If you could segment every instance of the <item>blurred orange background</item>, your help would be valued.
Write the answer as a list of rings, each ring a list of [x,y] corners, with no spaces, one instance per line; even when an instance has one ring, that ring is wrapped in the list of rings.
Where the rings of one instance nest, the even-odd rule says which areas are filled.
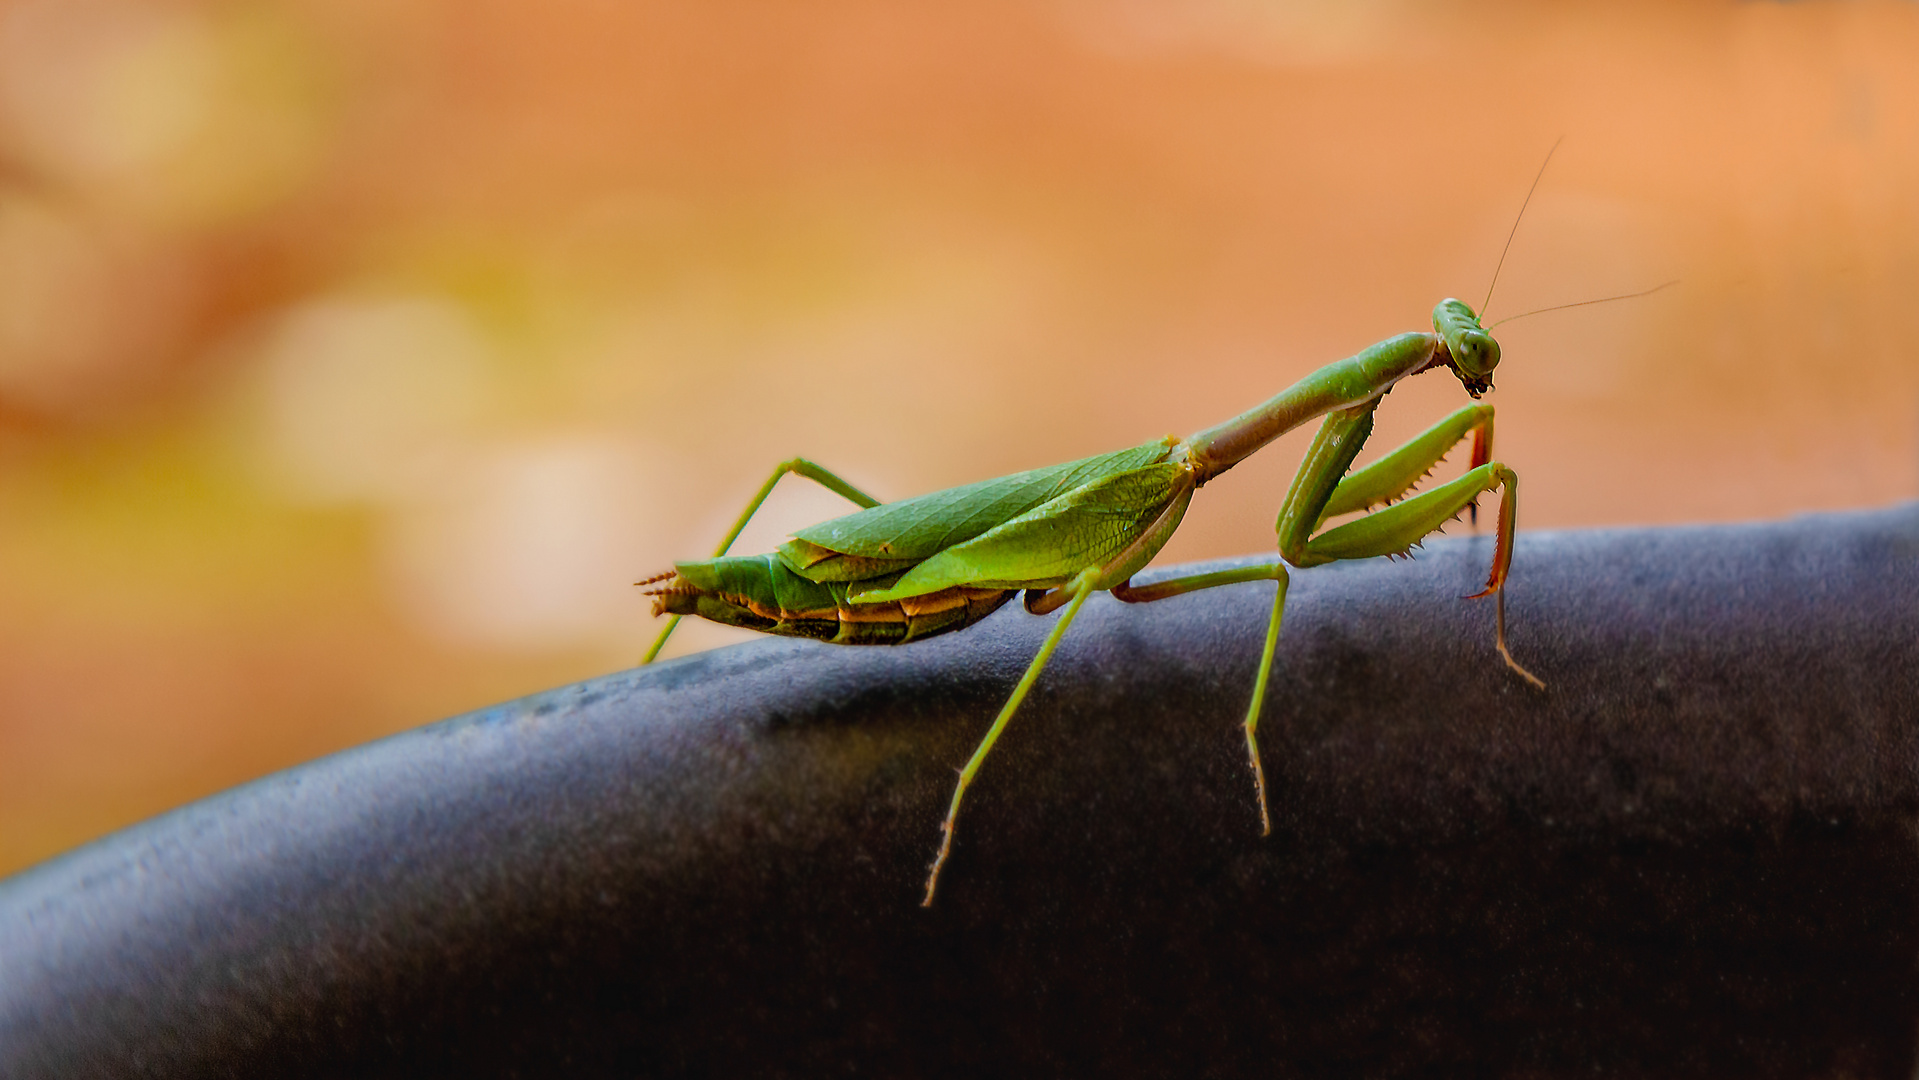
[[[630,665],[658,629],[631,581],[708,550],[774,461],[802,452],[888,499],[1197,429],[1260,401],[1310,369],[1426,321],[1443,295],[1480,303],[1527,186],[1555,138],[1566,136],[1514,240],[1489,316],[1682,281],[1657,296],[1530,318],[1501,329],[1499,454],[1525,477],[1522,528],[1729,520],[1888,504],[1919,491],[1919,8],[1907,3],[1566,5],[1222,0],[1002,3],[297,0],[251,3],[18,0],[0,13],[0,873],[154,813],[298,761],[477,706]],[[1272,519],[1308,434],[1299,431],[1207,489],[1161,562],[1270,550]],[[1377,451],[1464,402],[1454,380],[1408,382],[1381,411]],[[756,551],[843,505],[792,482],[744,539]],[[688,624],[673,653],[733,640],[725,630]]]

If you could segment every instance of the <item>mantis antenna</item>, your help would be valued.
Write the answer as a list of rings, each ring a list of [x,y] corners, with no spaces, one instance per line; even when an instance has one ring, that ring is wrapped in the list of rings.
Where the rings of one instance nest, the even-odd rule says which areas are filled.
[[[1505,258],[1532,196],[1558,146],[1564,141],[1563,133],[1550,148],[1524,200],[1507,239],[1498,262],[1484,302],[1480,305],[1479,312],[1482,318],[1486,312]]]
[[[1637,292],[1550,306],[1537,309],[1502,319],[1488,326],[1487,330],[1507,322],[1542,313],[1576,307],[1648,296],[1679,283],[1680,279],[1673,279],[1652,288]]]

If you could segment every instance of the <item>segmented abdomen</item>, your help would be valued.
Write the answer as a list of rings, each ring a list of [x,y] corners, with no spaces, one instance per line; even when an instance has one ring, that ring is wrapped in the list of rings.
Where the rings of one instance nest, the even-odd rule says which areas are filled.
[[[676,565],[676,571],[642,584],[660,584],[646,593],[655,597],[654,614],[696,615],[709,620],[772,634],[810,638],[836,644],[861,645],[901,644],[965,628],[987,616],[1012,597],[1014,590],[960,586],[917,597],[876,604],[849,604],[846,599],[848,582],[813,582],[793,572],[776,554],[728,557]]]

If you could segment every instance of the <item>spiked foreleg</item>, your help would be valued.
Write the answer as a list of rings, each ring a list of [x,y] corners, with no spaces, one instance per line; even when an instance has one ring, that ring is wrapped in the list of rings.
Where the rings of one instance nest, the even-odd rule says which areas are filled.
[[[868,508],[879,505],[879,501],[828,470],[803,458],[794,458],[777,465],[717,547],[712,557],[718,558],[727,554],[731,546],[783,476],[791,473],[813,480],[863,508]],[[683,616],[675,614],[641,660],[640,665],[649,664],[657,657]],[[669,575],[662,575],[637,584],[649,584]]]
[[[1516,522],[1516,474],[1499,462],[1489,462],[1434,490],[1406,500],[1314,537],[1306,544],[1302,557],[1292,560],[1298,565],[1310,565],[1338,560],[1402,554],[1452,519],[1479,495],[1496,487],[1503,488],[1499,529],[1493,563],[1486,587],[1475,598],[1493,594],[1497,604],[1497,648],[1509,667],[1541,690],[1545,684],[1513,659],[1504,636],[1504,584],[1510,567]]]
[[[1428,492],[1413,497],[1313,537],[1306,544],[1295,565],[1308,566],[1331,561],[1406,554],[1410,548],[1457,516],[1474,498],[1512,478],[1510,470],[1498,463],[1488,463]]]
[[[1321,520],[1394,502],[1417,484],[1468,434],[1474,435],[1473,457],[1468,468],[1476,468],[1490,461],[1494,408],[1489,405],[1472,405],[1462,408],[1382,458],[1345,476],[1334,490],[1321,515]]]

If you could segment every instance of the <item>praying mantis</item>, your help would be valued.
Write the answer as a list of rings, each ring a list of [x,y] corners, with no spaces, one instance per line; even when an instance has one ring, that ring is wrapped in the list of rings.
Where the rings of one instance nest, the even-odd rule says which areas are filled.
[[[1402,333],[1320,368],[1246,413],[1199,432],[884,504],[811,460],[796,458],[778,464],[709,559],[684,563],[640,583],[654,599],[654,614],[673,616],[641,663],[651,663],[686,614],[767,633],[848,645],[904,644],[971,627],[1022,591],[1027,612],[1041,616],[1065,608],[957,779],[922,903],[930,906],[952,847],[964,795],[1089,596],[1103,590],[1126,603],[1148,603],[1196,591],[1258,581],[1277,583],[1264,646],[1243,726],[1263,834],[1271,834],[1271,821],[1257,729],[1283,620],[1291,566],[1301,568],[1342,560],[1405,555],[1418,543],[1497,488],[1501,492],[1495,550],[1485,587],[1468,599],[1495,598],[1495,648],[1515,677],[1542,691],[1546,684],[1514,659],[1506,639],[1505,592],[1515,542],[1517,474],[1492,456],[1494,408],[1477,402],[1491,387],[1501,348],[1469,304],[1449,297],[1433,309],[1431,332]],[[1198,489],[1291,429],[1324,417],[1284,500],[1276,522],[1279,562],[1180,576],[1137,587],[1130,581],[1170,540]],[[1405,378],[1442,369],[1454,375],[1473,401],[1379,460],[1355,471],[1351,466],[1373,429],[1373,415],[1388,391]],[[731,557],[729,548],[783,476],[810,478],[863,509],[798,531],[773,553]],[[1465,474],[1421,494],[1407,496],[1442,458],[1470,435],[1471,461]],[[1365,516],[1322,532],[1324,520],[1357,511]]]

